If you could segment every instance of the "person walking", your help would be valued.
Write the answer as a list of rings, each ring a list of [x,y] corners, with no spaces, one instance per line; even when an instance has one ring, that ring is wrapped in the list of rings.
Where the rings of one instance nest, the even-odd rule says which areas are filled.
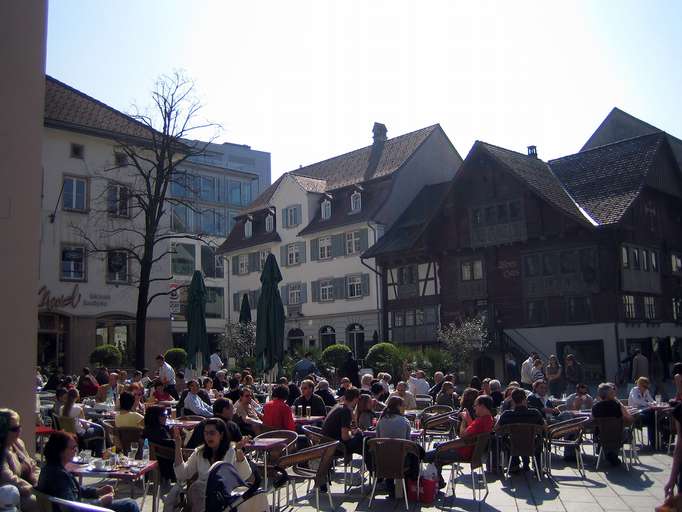
[[[534,365],[534,361],[539,355],[535,352],[531,352],[528,358],[522,363],[521,368],[521,383],[522,387],[531,391],[533,382],[532,378],[532,374]]]
[[[209,369],[210,375],[214,375],[220,370],[221,370],[223,366],[223,362],[220,356],[220,351],[217,349],[211,354],[209,364]]]
[[[158,366],[158,375],[159,379],[164,385],[164,390],[176,400],[180,399],[176,387],[176,378],[175,371],[171,365],[165,361],[164,355],[160,354],[155,358]]]
[[[345,361],[342,364],[339,373],[339,378],[344,378],[344,377],[349,379],[353,387],[360,388],[359,369],[357,362],[353,357],[352,352],[347,352]]]
[[[565,385],[571,390],[575,389],[577,385],[584,382],[584,373],[582,365],[578,362],[573,354],[568,354],[565,358],[565,362],[563,370]]]
[[[549,362],[545,370],[546,374],[546,378],[548,382],[551,396],[557,397],[561,397],[565,390],[566,389],[563,377],[563,368],[559,363],[556,355],[550,355]]]
[[[632,367],[631,382],[635,382],[641,377],[649,378],[649,363],[648,358],[641,353],[641,350],[637,349],[633,358],[632,363]]]

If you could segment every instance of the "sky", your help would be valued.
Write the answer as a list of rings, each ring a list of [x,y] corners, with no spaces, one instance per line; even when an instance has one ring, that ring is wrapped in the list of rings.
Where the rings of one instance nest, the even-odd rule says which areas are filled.
[[[537,145],[539,157],[545,160],[577,152],[614,105],[682,139],[682,65],[682,36],[679,31],[682,1],[503,2],[471,1],[289,1],[53,0],[49,1],[47,60],[48,74],[124,112],[150,104],[150,92],[159,76],[180,70],[195,81],[197,94],[203,105],[200,119],[222,125],[217,142],[234,142],[272,153],[272,181],[284,172],[371,144],[371,128],[375,121],[387,124],[389,138],[439,122],[463,158],[477,139],[525,153],[527,145]],[[206,139],[214,133],[198,133]]]

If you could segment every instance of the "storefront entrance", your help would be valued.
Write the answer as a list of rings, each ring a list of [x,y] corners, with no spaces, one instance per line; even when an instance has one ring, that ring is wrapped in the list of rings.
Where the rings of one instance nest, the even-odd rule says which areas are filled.
[[[52,313],[39,313],[38,342],[38,359],[37,364],[44,368],[56,369],[60,367],[63,368],[65,363],[65,355],[69,339],[69,329],[70,321],[69,317]]]
[[[97,318],[96,325],[96,345],[109,344],[117,346],[122,354],[122,366],[127,367],[133,367],[135,360],[135,347],[134,343],[135,327],[135,318],[121,315],[112,315]]]

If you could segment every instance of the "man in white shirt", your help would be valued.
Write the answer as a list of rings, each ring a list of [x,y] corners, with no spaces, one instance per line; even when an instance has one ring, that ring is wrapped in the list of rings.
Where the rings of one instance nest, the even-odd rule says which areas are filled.
[[[156,361],[158,365],[158,374],[159,380],[165,385],[164,390],[176,400],[180,399],[179,398],[176,387],[176,381],[175,372],[172,366],[165,361],[165,357],[161,354],[156,357]]]
[[[210,356],[209,369],[209,373],[213,373],[217,372],[223,368],[223,362],[221,358],[218,349]]]
[[[213,413],[212,408],[203,401],[198,395],[199,389],[199,383],[195,380],[190,380],[187,384],[188,392],[184,400],[183,407],[184,413],[190,412],[193,414],[205,417],[212,417]]]
[[[428,395],[430,390],[430,385],[425,379],[425,374],[422,370],[418,370],[412,373],[408,381],[408,386],[411,393],[416,396],[419,395]]]
[[[521,368],[521,381],[522,387],[528,390],[532,390],[533,385],[532,374],[534,366],[534,361],[538,356],[536,352],[531,352],[528,358],[522,363]]]

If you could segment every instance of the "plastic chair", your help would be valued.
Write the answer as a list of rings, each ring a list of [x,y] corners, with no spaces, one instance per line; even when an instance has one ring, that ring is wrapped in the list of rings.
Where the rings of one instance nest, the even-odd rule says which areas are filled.
[[[630,452],[630,461],[626,455],[625,447],[626,429],[622,418],[593,418],[593,422],[595,429],[595,442],[599,444],[599,450],[595,467],[595,470],[598,470],[603,454],[607,452],[617,453],[622,452],[623,459],[626,467],[629,471],[632,460],[632,446]]]
[[[516,423],[502,426],[497,432],[503,436],[509,437],[508,450],[509,461],[506,468],[505,473],[506,479],[510,478],[510,470],[512,457],[527,457],[532,458],[535,472],[538,480],[541,480],[540,464],[536,456],[536,447],[538,443],[542,443],[542,437],[546,427],[539,425]]]
[[[289,493],[289,484],[292,484],[294,499],[296,499],[295,484],[294,480],[308,481],[308,492],[310,492],[310,483],[314,484],[316,499],[316,508],[319,512],[319,492],[322,486],[326,486],[330,507],[334,509],[331,491],[330,472],[339,443],[339,441],[319,444],[281,457],[274,469],[281,476],[275,479],[275,487],[277,491],[277,503],[279,503],[279,491],[283,485],[287,485],[287,504]],[[320,460],[316,469],[307,467],[311,461]]]
[[[398,479],[402,480],[403,493],[406,509],[409,509],[405,479],[406,461],[407,454],[414,454],[419,460],[420,452],[418,445],[412,441],[402,439],[384,438],[374,438],[367,441],[367,447],[373,459],[375,474],[374,482],[370,496],[369,507],[371,508],[373,498],[374,498],[377,483],[379,479]],[[419,487],[416,494],[419,495]]]

